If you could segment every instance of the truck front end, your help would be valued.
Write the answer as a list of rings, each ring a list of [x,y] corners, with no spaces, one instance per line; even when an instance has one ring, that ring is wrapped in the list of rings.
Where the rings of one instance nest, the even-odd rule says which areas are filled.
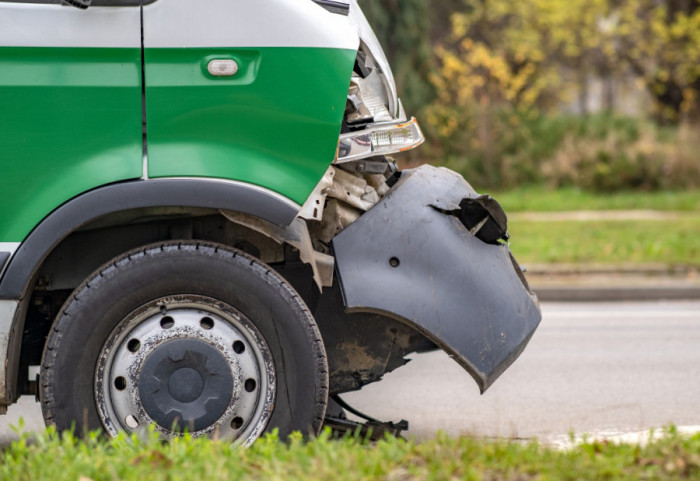
[[[360,42],[350,84],[336,159],[303,208],[301,215],[307,219],[316,249],[334,257],[335,269],[345,312],[385,316],[413,329],[453,357],[475,380],[483,393],[524,350],[541,319],[538,303],[509,249],[506,216],[498,203],[488,195],[479,195],[458,173],[426,165],[415,169],[399,171],[390,156],[418,147],[424,139],[416,119],[407,116],[399,99],[390,66],[375,35],[355,0],[347,2],[349,20],[356,25]],[[318,286],[333,286],[331,279],[317,277]],[[357,388],[359,383],[339,383]]]
[[[37,2],[0,2],[0,14],[8,27],[0,30],[0,98],[6,107],[0,158],[0,413],[24,394],[38,395],[46,422],[61,430],[119,432],[148,436],[152,426],[166,439],[189,433],[251,443],[265,432],[317,434],[323,425],[353,430],[341,413],[348,408],[339,396],[381,379],[384,374],[404,365],[408,354],[441,348],[465,369],[484,392],[523,351],[541,319],[538,303],[508,247],[507,217],[495,199],[477,193],[458,173],[428,165],[400,171],[391,157],[419,146],[424,140],[418,121],[404,113],[388,61],[356,0],[207,0],[70,0],[71,6]],[[374,425],[376,435],[383,427],[398,432],[404,425]]]

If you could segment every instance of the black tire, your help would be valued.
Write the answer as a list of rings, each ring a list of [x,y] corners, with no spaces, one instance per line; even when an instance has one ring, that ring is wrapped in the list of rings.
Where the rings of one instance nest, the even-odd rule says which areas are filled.
[[[224,321],[223,334],[243,332],[254,341],[258,332],[264,341],[249,350],[245,362],[254,364],[260,358],[260,385],[269,380],[275,399],[265,405],[269,412],[255,422],[265,423],[257,431],[248,429],[248,437],[228,436],[248,443],[254,440],[263,428],[267,431],[277,428],[282,438],[297,430],[306,435],[319,433],[326,409],[328,392],[328,367],[322,339],[311,313],[292,287],[272,269],[242,252],[222,245],[192,241],[162,243],[137,249],[120,256],[101,268],[73,292],[59,312],[49,334],[42,358],[40,398],[45,421],[61,430],[74,429],[78,433],[100,428],[113,435],[115,429],[127,429],[119,416],[133,397],[144,422],[153,423],[165,437],[177,435],[180,429],[218,436],[224,414],[213,414],[218,421],[212,422],[211,415],[200,417],[200,426],[179,424],[166,425],[170,418],[157,414],[182,401],[180,388],[156,399],[142,384],[153,377],[154,358],[168,358],[160,364],[188,362],[189,373],[196,369],[208,390],[225,389],[210,365],[224,354],[230,360],[230,346],[222,348],[219,341],[210,341],[201,334],[169,334],[168,342],[157,341],[153,310],[156,305],[164,316],[171,312],[189,316],[193,312],[212,312],[213,319],[235,320],[233,328]],[[143,347],[133,345],[145,358],[138,361],[126,360],[125,341],[138,327],[154,340]],[[220,364],[219,369],[233,391],[229,405],[216,408],[232,414],[240,388],[239,370],[222,368],[236,363]],[[182,385],[183,367],[173,367],[166,373],[161,368],[162,386]],[[165,351],[182,345],[194,352],[203,351],[199,358],[173,356]],[[129,371],[119,382],[111,377],[120,369]],[[210,411],[209,401],[195,401],[201,406]],[[102,392],[117,393],[105,402]],[[106,375],[105,365],[115,373]],[[208,353],[217,348],[220,355]]]

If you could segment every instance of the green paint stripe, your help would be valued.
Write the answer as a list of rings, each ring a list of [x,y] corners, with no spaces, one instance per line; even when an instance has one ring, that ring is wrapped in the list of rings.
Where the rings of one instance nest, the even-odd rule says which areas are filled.
[[[259,49],[146,49],[146,72],[149,156],[149,176],[156,177],[191,175],[233,179],[267,187],[299,203],[304,202],[334,157],[356,52],[352,50],[305,48],[263,48]],[[232,78],[213,78],[206,71],[207,62],[215,58],[234,59],[239,65],[239,72]]]
[[[50,212],[74,196],[100,185],[141,176],[142,162],[140,64],[140,49],[50,48],[0,48],[0,177],[0,240],[19,242]]]
[[[334,157],[355,51],[349,50],[295,48],[267,48],[259,49],[147,49],[147,102],[150,176],[194,176],[232,179],[266,187],[302,204]],[[19,242],[50,212],[71,198],[101,185],[141,176],[141,134],[140,49],[55,48],[0,48],[0,131],[0,240]],[[206,62],[211,56],[236,59],[241,66],[241,74],[231,79],[210,78],[206,72]]]

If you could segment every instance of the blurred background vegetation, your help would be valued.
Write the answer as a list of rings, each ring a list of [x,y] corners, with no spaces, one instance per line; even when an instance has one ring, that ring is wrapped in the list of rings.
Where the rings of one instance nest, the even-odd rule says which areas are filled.
[[[429,162],[457,169],[479,189],[505,189],[530,185],[598,192],[700,189],[700,0],[419,0],[359,0],[390,58],[406,112],[419,118],[427,139],[425,146],[412,154],[408,162]]]

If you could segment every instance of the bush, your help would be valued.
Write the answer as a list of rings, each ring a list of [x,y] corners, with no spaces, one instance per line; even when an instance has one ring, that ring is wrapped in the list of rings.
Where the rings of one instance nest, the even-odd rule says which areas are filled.
[[[561,0],[553,1],[463,0],[452,6],[451,27],[434,39],[435,67],[429,77],[436,95],[426,101],[424,122],[429,141],[425,152],[429,159],[459,169],[478,185],[503,188],[530,183],[574,186],[605,192],[624,188],[642,190],[696,187],[700,185],[700,168],[694,160],[700,141],[700,3],[648,0],[621,2],[606,0]],[[637,98],[640,119],[602,113],[577,117],[561,115],[562,110],[621,112],[626,103],[623,92],[630,83],[647,94]],[[599,94],[592,86],[595,80],[603,83]],[[681,125],[685,122],[696,122],[694,127]]]
[[[601,114],[586,116],[545,115],[501,109],[472,119],[464,119],[459,123],[467,128],[456,129],[448,136],[441,136],[439,128],[432,124],[425,128],[434,140],[426,147],[428,156],[433,162],[457,170],[477,186],[491,188],[507,188],[530,184],[546,184],[551,187],[576,187],[593,191],[683,189],[700,187],[700,163],[696,160],[700,151],[700,130],[697,126],[659,127],[650,122],[632,118]]]
[[[638,190],[683,189],[700,187],[700,164],[696,161],[700,140],[688,127],[671,132],[659,132],[657,128],[650,124],[639,123],[634,130],[627,131],[611,128],[602,136],[571,133],[566,134],[558,149],[541,163],[542,179],[553,187],[574,186],[589,190],[607,192],[622,190]]]

